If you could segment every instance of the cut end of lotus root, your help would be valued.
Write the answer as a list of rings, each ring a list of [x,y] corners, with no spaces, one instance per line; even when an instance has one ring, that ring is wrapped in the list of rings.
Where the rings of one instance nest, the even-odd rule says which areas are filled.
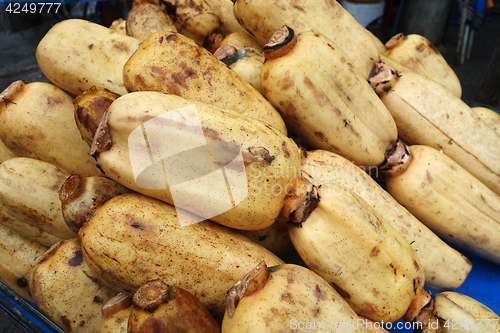
[[[90,153],[94,158],[98,157],[99,153],[107,151],[111,149],[112,145],[112,141],[108,123],[109,116],[109,112],[106,110],[103,115],[96,132],[92,143]]]
[[[395,35],[387,42],[386,42],[385,46],[387,50],[390,50],[400,45],[404,42],[404,35],[403,33],[399,33]]]
[[[395,177],[400,175],[405,172],[408,167],[413,159],[412,155],[408,146],[399,141],[397,141],[391,144],[390,144],[385,153],[385,159],[383,163],[380,167],[380,169],[386,177]]]
[[[237,49],[233,46],[229,45],[223,45],[215,51],[214,56],[224,63],[228,66],[229,66],[236,62],[238,58],[238,53]]]
[[[293,29],[285,25],[280,28],[272,35],[263,49],[266,60],[270,60],[278,58],[284,56],[290,52],[297,43],[297,38],[295,34]]]
[[[280,216],[286,219],[288,223],[296,226],[301,227],[303,222],[305,222],[309,216],[318,206],[320,199],[318,188],[305,178],[301,177],[297,181],[295,186],[292,192],[288,193],[282,210]]]
[[[142,285],[135,293],[132,299],[132,303],[135,309],[140,309],[151,313],[155,311],[161,304],[167,303],[175,297],[170,286],[160,280],[152,280]]]
[[[390,91],[394,87],[395,83],[399,80],[400,74],[395,69],[388,65],[382,62],[375,63],[369,76],[368,81],[372,87],[379,97],[382,97]]]
[[[227,292],[226,297],[226,309],[229,319],[233,317],[239,302],[243,297],[248,296],[261,289],[262,289],[265,284],[269,278],[270,272],[265,262],[266,261],[261,261],[257,266],[244,277],[239,281]]]

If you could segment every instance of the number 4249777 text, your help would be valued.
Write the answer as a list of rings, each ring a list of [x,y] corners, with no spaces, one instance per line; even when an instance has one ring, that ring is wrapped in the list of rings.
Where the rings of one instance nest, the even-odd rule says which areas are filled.
[[[12,14],[23,13],[32,13],[30,14],[39,13],[44,13],[42,12],[51,13],[56,13],[57,15],[61,2],[57,3],[8,3],[5,9],[5,11]]]

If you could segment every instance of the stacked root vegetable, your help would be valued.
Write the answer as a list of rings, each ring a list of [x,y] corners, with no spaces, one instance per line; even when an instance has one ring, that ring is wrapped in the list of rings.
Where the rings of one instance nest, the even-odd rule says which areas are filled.
[[[127,18],[109,28],[74,18],[55,25],[40,42],[36,52],[39,67],[53,84],[14,82],[0,95],[0,222],[0,280],[23,297],[36,303],[42,312],[67,332],[286,332],[298,330],[370,332],[374,326],[403,319],[420,325],[427,332],[499,332],[498,315],[476,300],[452,291],[463,284],[473,266],[469,260],[444,242],[442,238],[500,265],[500,133],[490,110],[471,108],[461,100],[461,83],[435,47],[421,35],[395,36],[384,46],[335,1],[199,0],[166,2],[136,1]],[[222,189],[230,194],[229,207],[220,194]],[[453,328],[450,320],[467,323]]]

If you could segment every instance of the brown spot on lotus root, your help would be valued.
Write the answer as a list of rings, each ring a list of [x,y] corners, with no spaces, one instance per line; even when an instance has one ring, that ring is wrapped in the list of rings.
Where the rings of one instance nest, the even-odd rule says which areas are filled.
[[[313,91],[317,89],[316,88],[313,82],[306,76],[305,76],[303,81],[306,86],[311,90]]]
[[[73,267],[78,266],[83,262],[83,260],[82,251],[76,251],[74,257],[73,257],[68,261],[68,265]]]
[[[378,312],[378,307],[376,306],[372,303],[368,302],[363,302],[359,308],[359,310],[355,312],[357,312],[362,316],[367,317],[371,317],[372,315],[376,315]]]
[[[425,44],[423,43],[421,43],[415,47],[417,51],[421,53],[422,52],[425,50]]]
[[[144,230],[144,228],[141,224],[135,223],[131,225],[133,228],[137,229]]]
[[[332,285],[337,292],[345,299],[349,299],[351,298],[349,293],[345,291],[336,284],[332,282]]]
[[[136,83],[141,86],[145,86],[145,82],[143,77],[140,75],[139,74],[135,75],[135,79],[134,77]]]
[[[168,36],[167,35],[166,40],[169,42],[174,42],[178,40],[179,38],[176,34],[172,34]]]
[[[263,79],[266,80],[268,79],[269,74],[269,70],[266,70],[263,75]]]
[[[370,257],[374,257],[378,256],[379,252],[380,254],[380,249],[378,245],[374,247],[373,248],[370,253]]]
[[[139,331],[144,332],[156,333],[160,333],[164,332],[171,331],[173,332],[170,327],[166,327],[163,322],[160,321],[153,317],[151,317],[147,319],[140,325]]]
[[[469,233],[468,236],[473,242],[479,245],[480,244],[485,245],[483,244],[488,244],[490,241],[490,239],[488,235],[477,235]]]
[[[209,70],[208,70],[204,72],[202,76],[206,83],[207,82],[209,86],[212,86],[212,81],[213,75],[211,71]]]
[[[255,159],[261,162],[263,161],[269,165],[275,160],[275,156],[270,155],[269,150],[263,147],[249,147],[247,149],[250,154],[253,158],[255,161]]]
[[[395,276],[396,274],[397,276],[397,271],[393,264],[391,262],[390,267],[393,268]]]
[[[431,183],[433,180],[431,175],[429,171],[427,169],[426,176],[428,183]]]
[[[60,98],[57,98],[47,97],[47,102],[48,106],[54,106],[63,102],[62,101]]]
[[[143,115],[145,116],[137,117],[133,117],[129,116],[123,117],[118,118],[118,121],[123,122],[129,123],[133,123],[137,122],[140,123],[144,123],[154,118],[155,118],[159,119],[157,117],[148,115]]]
[[[323,142],[328,142],[328,140],[322,132],[316,132],[314,133],[317,138]]]
[[[282,79],[278,81],[278,85],[280,85],[282,90],[286,90],[294,86],[294,81],[288,74],[288,72],[287,72],[285,77]]]
[[[64,326],[67,332],[71,332],[72,331],[71,322],[66,316],[63,316],[60,318],[62,323]]]
[[[326,0],[326,4],[327,4],[332,7],[334,7],[334,8],[338,6],[338,5],[337,1],[332,0],[328,0],[327,2]]]
[[[281,295],[281,300],[282,300],[291,304],[293,304],[292,298],[292,294],[291,294],[287,292],[285,292],[285,293]]]
[[[324,106],[329,100],[328,98],[323,91],[319,90],[311,80],[306,76],[304,78],[304,83],[308,89],[309,88],[312,91],[316,99],[319,106]]]
[[[154,66],[152,68],[151,66],[151,71],[156,74],[158,74],[164,76],[164,73],[162,69],[158,67]]]
[[[287,116],[295,114],[296,110],[295,106],[291,103],[293,102],[285,101],[280,101],[280,110],[282,110]]]
[[[441,54],[440,53],[436,47],[429,41],[428,42],[428,50],[431,51],[432,51],[437,54]]]
[[[205,137],[209,139],[210,139],[210,141],[220,142],[224,142],[224,141],[221,137],[219,132],[213,129],[207,127],[203,127],[202,129]]]
[[[185,62],[181,62],[178,66],[184,70],[178,73],[172,73],[171,76],[172,80],[178,85],[184,88],[184,89],[188,89],[188,85],[186,84],[186,80],[191,77],[196,78],[198,78],[198,75],[195,70],[189,68]]]
[[[291,6],[296,9],[304,13],[306,12],[304,7],[298,5],[297,2],[299,1],[295,0],[291,2]]]
[[[317,299],[317,301],[326,300],[326,293],[320,289],[319,285],[316,285],[315,290],[315,295]]]
[[[117,50],[128,54],[129,52],[129,46],[126,44],[122,42],[118,42],[113,44],[113,48],[117,49]]]
[[[98,278],[92,277],[94,276],[89,275],[84,271],[82,272],[94,283],[99,283],[97,279]]]
[[[290,156],[290,152],[288,150],[287,144],[284,140],[282,144],[282,149],[284,153],[286,158],[289,158]]]

